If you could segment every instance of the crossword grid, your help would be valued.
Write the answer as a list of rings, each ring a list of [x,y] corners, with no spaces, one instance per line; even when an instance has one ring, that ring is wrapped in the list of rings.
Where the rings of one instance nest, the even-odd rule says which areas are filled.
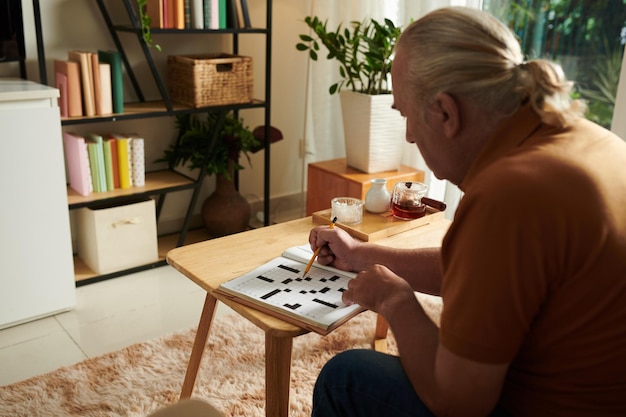
[[[257,270],[243,276],[229,287],[248,296],[279,308],[296,312],[300,315],[318,320],[336,309],[347,306],[341,301],[341,294],[345,289],[350,278],[319,269],[312,268],[304,279],[302,275],[304,269],[301,263],[286,259],[282,259],[278,265],[259,274]]]

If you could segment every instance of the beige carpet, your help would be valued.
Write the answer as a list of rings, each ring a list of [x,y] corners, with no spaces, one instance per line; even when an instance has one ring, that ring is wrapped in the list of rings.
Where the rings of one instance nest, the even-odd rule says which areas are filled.
[[[0,416],[56,417],[63,416],[144,416],[157,409],[178,399],[196,329],[191,329],[129,347],[5,387],[0,387]],[[264,339],[263,332],[243,318],[235,314],[216,319],[208,341],[193,395],[208,401],[228,416],[264,416]],[[290,396],[290,417],[309,416],[312,391],[317,374],[325,362],[338,352],[352,348],[369,348],[375,325],[375,313],[364,312],[326,337],[310,333],[294,339]],[[440,308],[437,298],[421,296],[420,300],[435,321]],[[390,351],[395,353],[395,343],[390,336]]]

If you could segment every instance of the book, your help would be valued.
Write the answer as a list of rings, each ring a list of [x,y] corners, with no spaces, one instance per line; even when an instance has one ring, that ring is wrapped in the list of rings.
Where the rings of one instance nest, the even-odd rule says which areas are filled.
[[[80,70],[79,64],[73,61],[55,60],[54,65],[55,72],[66,75],[67,77],[67,90],[68,112],[69,117],[83,116]]]
[[[84,51],[73,50],[68,52],[68,57],[70,61],[76,62],[79,64],[83,107],[83,114],[90,117],[96,115],[95,106],[95,101],[93,79],[92,62],[90,52]]]
[[[100,180],[99,175],[99,162],[98,143],[86,141],[90,168],[93,192],[102,192]]]
[[[103,140],[102,136],[94,133],[88,133],[84,136],[87,143],[91,162],[92,158],[92,151],[94,154],[94,165],[91,165],[92,171],[92,176],[95,174],[94,188],[95,192],[107,192],[107,184],[105,166],[104,151]]]
[[[108,63],[110,65],[113,112],[118,113],[124,113],[123,77],[122,79],[122,63],[120,54],[118,51],[106,50],[99,50],[98,52],[99,60],[104,63]]]
[[[216,0],[218,3],[219,16],[218,21],[218,29],[226,29],[228,26],[227,17],[228,11],[227,13],[228,7],[228,0]]]
[[[100,106],[101,106],[102,115],[113,114],[112,95],[111,75],[110,66],[108,63],[99,63],[100,80],[101,88]]]
[[[203,4],[203,28],[206,29],[211,29],[212,21],[212,0],[202,0]]]
[[[192,28],[197,29],[204,29],[204,0],[191,0]]]
[[[66,166],[68,171],[69,183],[70,187],[81,195],[86,196],[90,194],[93,190],[89,157],[87,149],[87,145],[83,137],[75,133],[69,132],[63,132],[64,151],[66,159]]]
[[[111,146],[110,142],[103,138],[103,146],[104,164],[105,170],[106,190],[111,192],[114,188],[114,181],[113,166]]]
[[[349,281],[355,277],[355,273],[348,272],[314,262],[312,267],[305,277],[303,275],[304,269],[313,255],[309,245],[290,247],[277,257],[249,272],[222,284],[216,289],[217,293],[236,300],[240,303],[260,310],[283,320],[323,335],[328,333],[346,321],[363,311],[362,307],[356,304],[347,305],[342,302],[341,296]]]
[[[130,135],[131,141],[131,174],[133,186],[141,187],[145,186],[145,164],[144,143],[144,139],[135,134]]]
[[[220,17],[219,2],[220,0],[210,0],[210,5],[211,9],[210,16],[210,25],[209,29],[219,29],[219,15]]]
[[[184,28],[186,29],[190,29],[193,27],[192,22],[192,12],[191,8],[192,8],[191,0],[184,0]]]
[[[102,88],[101,75],[98,56],[96,53],[91,53],[90,51],[89,55],[91,60],[92,80],[94,92],[94,99],[95,109],[96,115],[103,115],[102,102]]]
[[[111,136],[115,137],[117,144],[118,166],[119,174],[120,188],[125,189],[132,187],[131,160],[131,155],[130,138],[126,136],[118,134],[114,134]]]
[[[173,12],[174,18],[173,27],[176,29],[185,29],[185,9],[184,0],[169,0],[173,5]]]
[[[68,117],[69,113],[68,106],[68,95],[67,84],[68,80],[67,75],[60,72],[55,72],[55,85],[59,92],[58,105],[60,112],[61,117]]]
[[[145,12],[147,16],[151,18],[150,27],[153,28],[164,28],[164,13],[163,4],[162,0],[147,0],[145,8]]]
[[[113,178],[113,189],[120,188],[119,162],[118,155],[118,149],[117,140],[113,135],[109,135],[104,139],[105,143],[105,147],[107,144],[110,148]]]

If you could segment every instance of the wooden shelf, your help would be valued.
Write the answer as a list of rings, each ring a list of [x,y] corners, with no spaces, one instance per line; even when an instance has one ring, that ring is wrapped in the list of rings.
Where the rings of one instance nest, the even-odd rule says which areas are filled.
[[[253,99],[250,102],[225,105],[193,108],[172,102],[172,111],[168,110],[163,100],[129,103],[124,103],[124,113],[114,113],[106,115],[67,117],[61,119],[62,125],[72,125],[115,121],[155,117],[161,117],[170,116],[178,114],[197,113],[212,111],[217,111],[221,109],[235,109],[260,108],[265,106],[265,102],[258,99]]]
[[[134,196],[157,194],[161,194],[173,191],[188,189],[195,187],[194,180],[174,171],[168,170],[163,170],[146,173],[145,186],[141,187],[134,186],[126,189],[116,189],[106,192],[92,193],[87,196],[82,196],[68,186],[67,190],[69,207],[72,209],[83,207],[99,201],[106,201],[118,199],[125,199]]]

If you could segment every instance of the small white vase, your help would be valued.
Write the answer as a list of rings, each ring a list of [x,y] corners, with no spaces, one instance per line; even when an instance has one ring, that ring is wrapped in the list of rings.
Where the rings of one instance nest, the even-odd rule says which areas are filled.
[[[391,196],[386,187],[387,180],[383,178],[376,178],[371,180],[372,185],[366,194],[365,199],[365,208],[368,212],[375,213],[382,213],[388,211],[390,207]]]

